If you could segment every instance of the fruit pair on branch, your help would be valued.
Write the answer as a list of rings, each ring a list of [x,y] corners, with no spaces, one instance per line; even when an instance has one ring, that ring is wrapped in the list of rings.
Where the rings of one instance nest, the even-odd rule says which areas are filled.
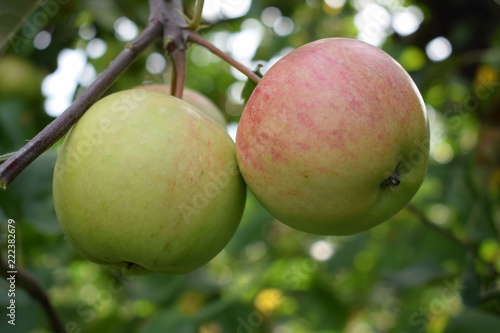
[[[367,230],[390,218],[408,203],[421,185],[427,168],[429,144],[429,129],[424,103],[410,76],[387,54],[375,47],[352,39],[330,38],[309,43],[291,52],[271,67],[261,80],[230,57],[222,53],[192,30],[181,15],[172,14],[181,1],[151,1],[154,14],[148,27],[71,107],[50,125],[43,139],[33,140],[17,154],[17,159],[28,151],[41,152],[62,136],[73,125],[60,150],[54,173],[54,200],[59,221],[68,239],[81,254],[95,262],[117,266],[129,272],[185,273],[202,266],[222,250],[234,233],[243,213],[247,186],[274,217],[296,229],[317,234],[347,235]],[[259,83],[246,104],[240,121],[235,145],[221,125],[192,104],[180,99],[184,80],[185,49],[188,40],[207,47]],[[132,60],[161,34],[175,63],[171,95],[145,89],[132,89],[110,95],[93,104]],[[14,157],[2,166],[0,174],[5,185],[15,176]]]

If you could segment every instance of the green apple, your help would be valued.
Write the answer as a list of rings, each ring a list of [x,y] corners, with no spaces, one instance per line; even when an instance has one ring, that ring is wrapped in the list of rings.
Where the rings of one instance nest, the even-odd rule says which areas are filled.
[[[227,123],[225,118],[223,114],[220,110],[210,99],[198,92],[189,88],[184,87],[183,94],[183,100],[194,106],[214,120],[219,123],[226,128]],[[160,84],[149,84],[147,85],[140,86],[136,88],[141,88],[160,92],[168,94],[172,93],[170,85]]]
[[[271,67],[258,84],[245,107],[239,125],[236,140],[236,154],[241,172],[249,188],[266,208],[279,220],[296,229],[316,234],[345,235],[361,232],[377,225],[390,218],[409,202],[423,182],[428,164],[429,132],[425,106],[417,87],[402,67],[386,53],[371,45],[353,39],[329,38],[305,44],[288,54]]]
[[[14,55],[8,55],[0,58],[0,97],[16,95],[28,99],[37,99],[42,96],[40,88],[42,81],[42,76],[35,66],[25,59]]]
[[[64,234],[76,250],[91,261],[121,268],[130,273],[153,272],[179,274],[191,271],[205,264],[224,248],[239,224],[245,203],[246,187],[237,167],[234,143],[224,128],[184,101],[162,93],[141,89],[132,89],[107,96],[93,105],[68,133],[60,149],[54,171],[53,192],[56,213]]]

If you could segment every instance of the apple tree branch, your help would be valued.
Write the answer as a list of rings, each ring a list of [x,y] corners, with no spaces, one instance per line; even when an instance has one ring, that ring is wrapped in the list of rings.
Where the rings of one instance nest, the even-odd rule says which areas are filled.
[[[16,285],[23,289],[35,300],[39,303],[48,318],[53,331],[57,333],[62,333],[66,331],[47,295],[44,290],[35,278],[28,272],[23,269],[17,268],[15,276],[16,281]],[[1,255],[0,258],[0,275],[8,279],[10,274],[6,273],[10,270],[6,261]]]
[[[458,238],[458,237],[448,230],[441,227],[432,222],[426,217],[424,213],[415,206],[410,204],[405,208],[414,215],[422,224],[438,233],[442,236],[458,246],[464,249],[468,253],[469,253],[477,260],[487,267],[491,275],[499,277],[500,274],[492,263],[488,262],[483,259],[479,253],[477,245],[467,240]]]
[[[74,101],[59,117],[54,120],[41,131],[23,147],[12,156],[0,165],[0,188],[5,189],[7,185],[13,181],[25,168],[63,136],[94,102],[96,102],[115,81],[144,50],[154,41],[159,37],[162,30],[161,22],[153,19],[138,37],[132,42],[126,45],[124,49],[115,59],[103,73],[99,75],[89,88]]]

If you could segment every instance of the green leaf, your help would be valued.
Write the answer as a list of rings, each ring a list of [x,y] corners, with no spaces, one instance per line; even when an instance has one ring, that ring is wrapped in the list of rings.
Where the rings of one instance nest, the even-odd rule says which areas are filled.
[[[462,301],[465,306],[476,307],[481,301],[481,278],[475,268],[473,259],[468,258],[465,266],[465,270],[463,276],[463,280],[462,284],[466,287],[462,289],[461,294]]]
[[[411,266],[405,268],[396,272],[391,272],[390,276],[387,277],[387,280],[391,282],[394,287],[402,288],[406,288],[425,284],[437,278],[441,278],[446,276],[446,271],[438,265],[433,263],[425,263],[417,263]]]
[[[452,318],[446,328],[445,333],[468,333],[472,332],[491,333],[498,333],[500,328],[500,318],[493,315],[487,313],[472,309],[467,309],[455,317]]]
[[[255,82],[250,79],[248,79],[242,91],[242,92],[241,96],[245,103],[247,102],[253,92],[253,91],[257,85]],[[263,67],[263,65],[262,64],[258,64],[256,70],[252,71],[260,77],[263,77],[263,75],[260,71],[261,67]]]
[[[40,0],[8,0],[0,2],[0,50],[4,48],[4,47],[22,25],[26,19],[34,10],[38,8],[42,1]]]

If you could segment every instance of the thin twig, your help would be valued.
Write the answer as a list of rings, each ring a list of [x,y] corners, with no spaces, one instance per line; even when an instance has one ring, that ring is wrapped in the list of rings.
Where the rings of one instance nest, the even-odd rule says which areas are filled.
[[[162,29],[161,21],[151,20],[149,24],[135,40],[127,45],[103,73],[99,75],[92,85],[81,95],[74,101],[70,107],[47,126],[15,154],[0,166],[0,188],[5,189],[28,165],[60,139],[94,102],[98,100],[104,93],[141,53],[160,36]]]
[[[189,24],[188,29],[193,31],[197,31],[199,28],[201,24],[202,13],[204,4],[204,0],[197,0],[196,2],[195,11],[194,15]]]
[[[16,285],[23,289],[35,300],[39,303],[49,320],[53,331],[57,333],[64,333],[65,329],[56,312],[48,296],[35,278],[28,272],[23,269],[16,268],[16,273],[14,274]],[[8,278],[11,276],[7,272],[12,270],[8,266],[3,256],[0,260],[0,267],[1,271],[0,273],[4,278]]]
[[[431,229],[435,231],[444,237],[457,245],[462,248],[487,267],[492,275],[496,276],[500,276],[500,272],[497,271],[493,264],[484,260],[479,254],[477,246],[470,242],[459,238],[450,231],[446,229],[440,227],[434,223],[431,222],[418,208],[411,204],[406,207],[407,210],[417,217],[420,222]]]
[[[6,154],[0,155],[0,163],[1,165],[4,161],[8,160],[8,159],[16,154],[16,152],[10,152],[12,153],[8,153]]]
[[[194,32],[190,32],[189,36],[189,40],[206,48],[223,60],[228,63],[235,68],[245,75],[250,79],[256,83],[260,82],[260,77],[249,69],[249,68],[239,62],[218,48],[200,35]]]

